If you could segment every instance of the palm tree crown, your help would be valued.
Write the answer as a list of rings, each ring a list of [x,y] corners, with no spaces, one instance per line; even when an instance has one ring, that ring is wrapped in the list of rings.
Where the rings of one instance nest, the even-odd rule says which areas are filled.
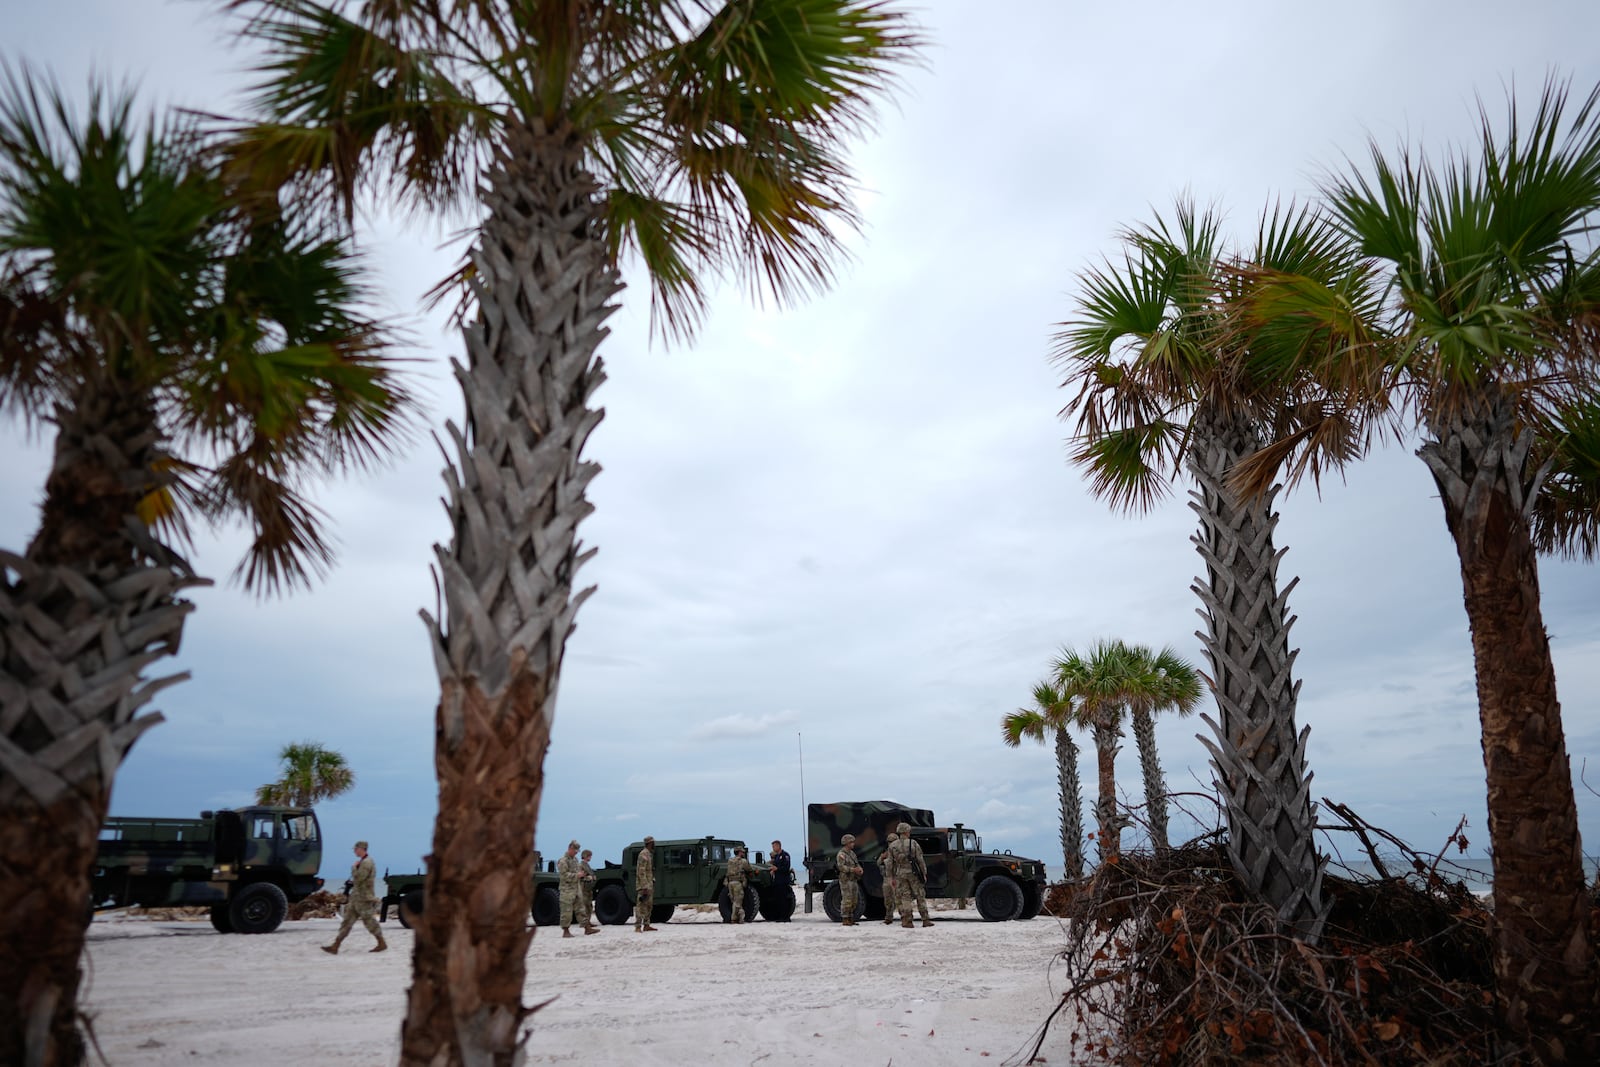
[[[318,743],[307,741],[287,744],[280,752],[280,778],[257,788],[258,804],[297,807],[311,807],[322,800],[334,798],[350,790],[355,785],[355,775],[343,755]]]

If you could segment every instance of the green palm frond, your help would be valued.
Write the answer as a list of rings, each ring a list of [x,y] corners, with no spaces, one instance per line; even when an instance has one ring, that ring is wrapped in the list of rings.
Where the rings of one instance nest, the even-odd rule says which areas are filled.
[[[1550,466],[1543,492],[1537,500],[1531,520],[1533,538],[1540,552],[1591,562],[1600,548],[1600,397],[1592,396],[1568,406],[1562,413],[1560,425],[1543,434],[1530,464],[1536,467]]]

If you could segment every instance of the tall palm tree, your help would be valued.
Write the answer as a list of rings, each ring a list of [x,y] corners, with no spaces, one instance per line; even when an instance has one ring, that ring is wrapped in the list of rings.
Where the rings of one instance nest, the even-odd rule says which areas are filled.
[[[1082,799],[1078,767],[1079,750],[1070,733],[1075,722],[1070,701],[1063,697],[1058,686],[1045,680],[1033,686],[1033,707],[1021,708],[1001,719],[1002,739],[1009,747],[1018,747],[1025,738],[1043,742],[1049,739],[1053,741],[1058,773],[1058,795],[1060,810],[1060,842],[1063,852],[1063,869],[1065,877],[1072,880],[1082,879],[1084,873]]]
[[[255,535],[237,574],[246,588],[267,592],[307,582],[330,561],[319,512],[297,492],[307,477],[374,460],[396,443],[408,401],[382,351],[383,333],[359,309],[364,294],[344,244],[283,206],[254,201],[248,214],[223,180],[207,140],[186,119],[135,120],[130,96],[94,88],[80,113],[54,87],[25,69],[0,76],[0,409],[56,431],[38,529],[23,553],[0,551],[0,865],[13,892],[0,912],[0,1063],[69,1064],[82,1060],[76,1001],[91,867],[117,768],[139,736],[162,719],[145,705],[186,674],[150,677],[146,669],[177,651],[191,603],[182,594],[202,584],[183,556],[189,520],[242,516]]]
[[[1097,797],[1095,812],[1098,826],[1097,841],[1101,862],[1113,862],[1120,853],[1121,830],[1128,820],[1118,812],[1115,781],[1115,757],[1120,748],[1121,723],[1126,707],[1121,685],[1129,675],[1129,658],[1125,647],[1115,642],[1097,642],[1086,655],[1068,648],[1053,664],[1055,682],[1077,725],[1092,731],[1097,755]]]
[[[1321,279],[1352,303],[1365,298],[1365,280],[1353,255],[1328,225],[1309,210],[1275,209],[1263,215],[1253,248],[1242,258],[1224,253],[1216,214],[1180,199],[1172,224],[1163,219],[1122,233],[1123,260],[1086,271],[1075,317],[1056,334],[1057,355],[1077,393],[1061,414],[1077,416],[1073,460],[1091,472],[1091,491],[1121,510],[1144,511],[1167,494],[1168,482],[1185,472],[1196,482],[1191,505],[1201,520],[1195,540],[1207,574],[1192,587],[1202,601],[1206,628],[1200,635],[1212,673],[1207,679],[1222,715],[1220,723],[1202,715],[1216,737],[1207,741],[1227,808],[1231,865],[1250,891],[1275,909],[1284,927],[1314,939],[1327,915],[1321,891],[1323,861],[1315,851],[1304,732],[1295,725],[1298,684],[1293,678],[1286,600],[1295,582],[1279,588],[1272,489],[1247,495],[1229,482],[1236,465],[1270,440],[1293,439],[1297,449],[1282,461],[1317,475],[1325,465],[1346,462],[1358,452],[1342,412],[1306,400],[1295,378],[1253,363],[1253,336],[1221,325],[1230,276],[1226,268],[1238,258],[1292,269]]]
[[[298,807],[310,807],[325,799],[331,799],[349,791],[355,785],[355,775],[342,754],[315,742],[288,743],[280,752],[280,778],[257,788],[258,804]]]
[[[455,367],[466,401],[466,425],[447,427],[456,455],[446,474],[452,540],[435,551],[443,609],[426,615],[441,687],[436,729],[439,806],[401,1055],[404,1064],[513,1063],[529,1011],[522,1001],[531,890],[529,832],[535,825],[564,649],[577,610],[592,588],[573,593],[576,571],[591,555],[575,537],[598,466],[579,457],[602,413],[588,404],[604,377],[597,353],[622,284],[617,264],[628,255],[647,270],[657,324],[677,340],[694,333],[714,280],[729,275],[781,302],[826,285],[842,229],[855,221],[842,146],[870,115],[870,104],[918,42],[900,14],[873,0],[566,0],[322,3],[311,0],[259,0],[246,30],[266,51],[256,125],[242,132],[235,166],[262,181],[314,184],[348,203],[364,187],[422,208],[465,208],[476,221],[476,241],[462,270],[465,362]]]
[[[1511,97],[1505,133],[1482,108],[1478,146],[1437,161],[1407,149],[1393,159],[1372,143],[1369,175],[1350,169],[1324,183],[1333,214],[1350,238],[1387,268],[1390,299],[1366,320],[1391,337],[1396,404],[1423,436],[1417,453],[1432,473],[1457,552],[1474,654],[1494,877],[1496,981],[1503,1019],[1543,1062],[1593,1062],[1600,1057],[1595,951],[1590,942],[1577,813],[1552,661],[1540,606],[1538,548],[1593,554],[1596,409],[1600,380],[1594,329],[1600,297],[1592,235],[1600,216],[1600,87],[1571,110],[1566,87],[1551,82],[1528,122]],[[1319,287],[1292,272],[1259,275],[1262,321],[1319,317],[1326,304]]]
[[[1169,850],[1168,791],[1156,744],[1154,718],[1156,714],[1170,713],[1183,717],[1197,710],[1203,691],[1201,678],[1195,667],[1169,647],[1155,653],[1145,646],[1132,646],[1131,652],[1131,676],[1125,694],[1145,787],[1147,812],[1152,848],[1159,853]]]

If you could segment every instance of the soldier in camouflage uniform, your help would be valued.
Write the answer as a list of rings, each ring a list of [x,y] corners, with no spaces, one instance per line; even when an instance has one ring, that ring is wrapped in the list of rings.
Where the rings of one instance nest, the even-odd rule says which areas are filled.
[[[635,932],[653,931],[656,929],[650,923],[653,899],[654,878],[653,869],[653,855],[654,837],[646,836],[643,841],[643,847],[636,857],[635,868],[636,890],[636,917]]]
[[[586,932],[597,932],[599,928],[593,921],[593,894],[595,879],[595,873],[589,861],[593,854],[591,849],[584,849],[581,853],[582,878],[580,882],[579,911],[584,923]]]
[[[333,943],[322,947],[323,951],[337,955],[341,944],[349,934],[358,918],[378,942],[371,952],[385,951],[387,946],[375,916],[378,901],[375,891],[375,863],[368,855],[368,842],[359,840],[352,848],[358,858],[352,867],[352,888],[349,894],[342,923]]]
[[[725,882],[731,905],[730,923],[737,924],[747,921],[744,902],[748,879],[753,873],[754,869],[746,857],[746,848],[739,847],[734,849],[734,854],[728,861],[726,869]]]
[[[884,924],[893,924],[899,885],[901,877],[892,847],[885,847],[878,858],[879,869],[882,876],[883,888],[882,896],[885,910]]]
[[[841,894],[842,926],[856,926],[855,915],[859,902],[859,880],[865,869],[860,865],[853,848],[856,839],[854,834],[845,834],[841,839],[842,846],[836,855],[835,863]]]
[[[892,862],[898,874],[897,904],[901,913],[902,927],[913,928],[912,910],[914,905],[919,912],[924,928],[933,926],[924,892],[927,873],[925,856],[919,844],[912,839],[910,824],[902,822],[897,827],[897,839],[891,843],[887,851],[893,858]]]
[[[573,937],[569,925],[580,917],[581,886],[584,875],[582,861],[578,858],[579,842],[575,840],[569,842],[566,852],[557,862],[557,872],[560,877],[559,888],[560,920],[563,938]],[[584,934],[595,933],[596,929],[589,924],[585,915],[584,924]]]

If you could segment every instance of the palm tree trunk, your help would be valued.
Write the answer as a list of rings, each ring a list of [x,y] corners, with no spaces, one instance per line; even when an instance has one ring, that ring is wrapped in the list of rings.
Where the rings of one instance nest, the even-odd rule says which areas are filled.
[[[1084,865],[1081,787],[1078,770],[1078,748],[1067,729],[1056,729],[1055,734],[1055,752],[1058,764],[1058,780],[1060,807],[1061,837],[1065,878],[1082,879]]]
[[[1133,730],[1145,788],[1147,812],[1152,848],[1159,854],[1170,850],[1168,830],[1167,789],[1157,750],[1153,716],[1148,709],[1135,707],[1132,712]]]
[[[1418,451],[1439,487],[1448,527],[1457,547],[1474,652],[1494,875],[1494,960],[1500,1009],[1507,1026],[1528,1041],[1535,1058],[1544,1063],[1593,1063],[1600,1059],[1600,1016],[1576,806],[1548,638],[1542,619],[1535,550],[1528,525],[1542,474],[1530,480],[1525,467],[1533,432],[1518,431],[1510,398],[1492,395],[1435,425],[1435,437]]]
[[[1273,491],[1254,499],[1241,499],[1224,481],[1237,462],[1260,447],[1259,435],[1248,427],[1214,415],[1195,419],[1195,445],[1188,463],[1198,485],[1191,503],[1201,522],[1194,541],[1206,567],[1206,583],[1191,586],[1205,606],[1206,631],[1199,634],[1213,673],[1209,678],[1221,715],[1220,724],[1203,715],[1216,739],[1200,738],[1211,752],[1228,814],[1230,864],[1250,892],[1275,910],[1282,927],[1314,942],[1328,915],[1321,891],[1324,860],[1316,854],[1313,838],[1314,815],[1305,755],[1309,727],[1297,732],[1295,716],[1299,685],[1290,674],[1297,652],[1288,648],[1288,632],[1294,620],[1286,615],[1286,601],[1297,580],[1278,590],[1277,569],[1282,552],[1274,549],[1272,537],[1278,518],[1272,507]]]
[[[591,508],[584,489],[600,468],[578,459],[586,439],[603,414],[587,402],[604,378],[596,352],[621,285],[596,226],[595,184],[581,167],[582,147],[570,131],[510,130],[483,193],[488,214],[474,258],[478,317],[464,332],[470,366],[454,368],[466,398],[466,432],[449,425],[458,459],[445,471],[454,536],[448,550],[436,547],[437,569],[446,602],[448,628],[427,615],[441,687],[435,727],[439,809],[425,887],[428,905],[415,931],[414,975],[402,1037],[401,1063],[408,1065],[509,1065],[520,1061],[527,1008],[522,1001],[531,914],[533,841],[562,658],[577,609],[594,589],[572,594],[573,573],[594,551],[583,552],[574,532]]]
[[[1098,784],[1098,799],[1096,805],[1096,813],[1099,830],[1099,846],[1101,863],[1107,862],[1120,854],[1120,832],[1122,823],[1117,811],[1115,784],[1115,757],[1119,747],[1119,731],[1113,715],[1102,713],[1095,716],[1093,727],[1097,756]]]
[[[187,677],[186,673],[150,680],[142,673],[151,662],[176,652],[190,604],[177,598],[181,589],[200,584],[183,561],[155,542],[136,518],[135,504],[149,490],[156,451],[149,409],[134,392],[102,380],[86,382],[79,397],[56,411],[58,431],[39,529],[25,556],[0,551],[0,868],[9,891],[0,913],[0,1064],[72,1065],[84,1061],[77,996],[93,865],[116,771],[139,735],[162,720],[159,713],[138,714],[159,690]]]

